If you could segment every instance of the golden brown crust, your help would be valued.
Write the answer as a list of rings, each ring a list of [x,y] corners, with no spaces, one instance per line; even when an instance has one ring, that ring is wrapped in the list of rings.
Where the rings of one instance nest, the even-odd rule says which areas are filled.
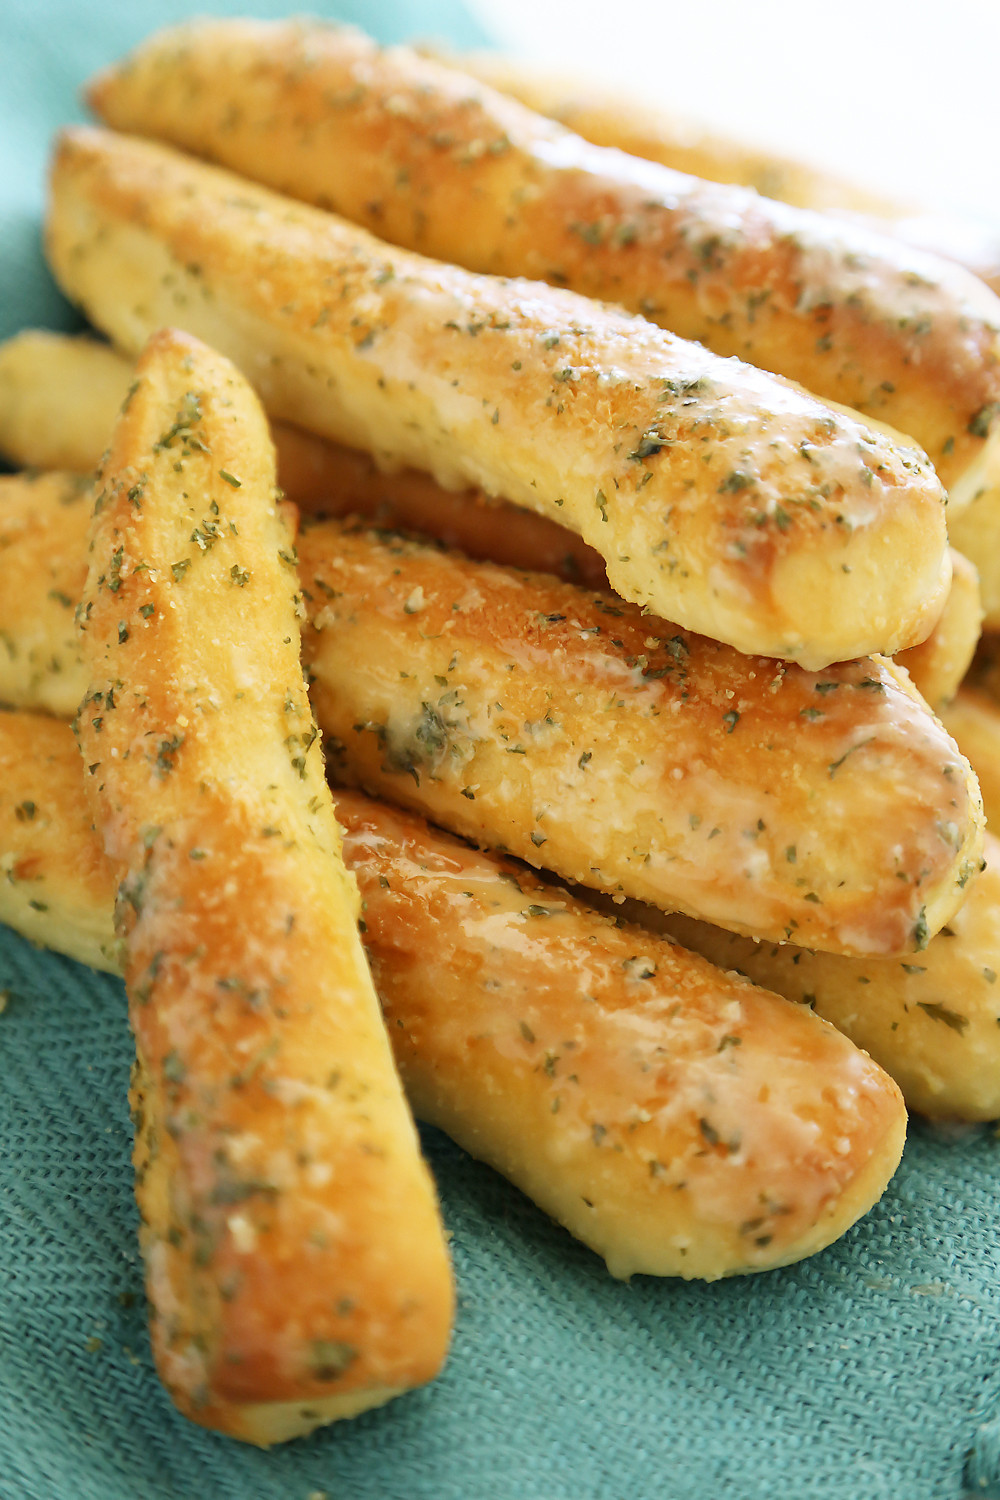
[[[747,185],[766,197],[804,208],[859,217],[873,228],[964,266],[1000,293],[1000,242],[995,229],[969,220],[922,212],[912,204],[867,191],[854,182],[808,164],[750,146],[746,142],[716,133],[689,117],[676,115],[659,105],[647,104],[590,80],[564,76],[494,52],[451,54],[433,48],[421,50],[517,99],[534,111],[556,120],[593,144],[611,147],[709,181]]]
[[[600,915],[506,859],[480,854],[407,815],[349,792],[337,792],[337,814],[345,826],[345,859],[359,881],[365,912],[365,941],[389,1024],[388,1033],[417,1111],[506,1175],[607,1260],[613,1272],[712,1277],[780,1265],[821,1248],[866,1210],[896,1165],[904,1123],[896,1092],[873,1066],[811,1017],[733,979],[673,945]],[[0,714],[0,766],[17,766],[19,791],[38,800],[38,816],[24,820],[0,782],[0,847],[39,870],[46,910],[30,920],[0,882],[0,917],[40,941],[85,959],[94,952],[90,932],[104,931],[96,962],[114,972],[113,876],[87,817],[80,762],[67,726],[29,714]]]
[[[307,527],[300,538],[300,576],[308,616],[304,647],[319,722],[364,784],[418,807],[457,831],[559,870],[563,877],[676,906],[756,934],[863,951],[902,951],[942,923],[962,896],[958,884],[979,857],[977,794],[956,751],[889,664],[868,660],[812,674],[762,658],[751,659],[644,615],[613,597],[443,554],[440,550],[328,521]],[[34,639],[39,592],[31,574],[15,568],[0,595],[18,650],[21,632]],[[40,695],[25,694],[0,654],[0,698],[37,708]],[[82,543],[68,536],[62,587],[80,587]],[[80,675],[68,668],[42,685],[49,707]]]
[[[796,658],[815,666],[877,649],[893,651],[922,640],[941,611],[948,581],[940,488],[923,456],[826,409],[788,384],[685,343],[638,319],[552,288],[480,277],[381,245],[362,231],[160,147],[95,130],[66,133],[54,166],[48,250],[62,285],[123,348],[134,350],[156,323],[172,318],[221,347],[253,378],[273,415],[373,451],[382,460],[429,470],[447,486],[475,484],[573,527],[606,558],[610,581],[623,595],[743,649]]]
[[[971,475],[992,427],[994,448],[1000,448],[1000,300],[963,269],[866,229],[765,199],[747,188],[708,183],[647,160],[595,146],[463,73],[400,47],[384,50],[356,31],[305,22],[200,21],[152,37],[119,68],[106,71],[90,89],[91,104],[116,128],[159,136],[299,198],[343,214],[391,241],[480,272],[538,278],[629,307],[680,335],[798,381],[817,394],[877,417],[912,436],[930,455],[959,505],[975,490]]]
[[[895,959],[859,960],[763,944],[684,918],[645,913],[654,930],[667,933],[720,966],[747,974],[754,982],[812,1008],[888,1069],[901,1088],[909,1109],[932,1117],[990,1121],[1000,1113],[1000,840],[987,835],[987,866],[971,885],[968,900],[921,954],[906,962]]]
[[[300,577],[311,618],[302,640],[316,711],[336,763],[365,788],[421,810],[446,827],[580,882],[705,916],[741,931],[847,952],[901,952],[921,945],[962,901],[962,887],[979,862],[981,814],[972,774],[902,674],[879,658],[843,664],[818,675],[737,652],[656,621],[609,595],[590,595],[554,580],[469,562],[454,554],[325,522],[305,529],[299,540]]]
[[[980,636],[983,613],[977,570],[963,555],[951,548],[952,582],[945,608],[934,629],[923,643],[895,656],[897,664],[907,670],[914,685],[931,707],[937,710],[954,698],[972,662]]]
[[[234,367],[184,335],[167,331],[150,341],[114,436],[94,510],[91,564],[80,617],[91,686],[76,721],[87,785],[109,857],[121,872],[117,912],[137,1055],[137,1178],[156,1364],[175,1402],[192,1419],[251,1442],[269,1443],[379,1402],[435,1375],[446,1353],[452,1301],[449,1267],[430,1182],[402,1096],[355,926],[357,894],[340,860],[340,841],[298,660],[291,542],[275,504],[273,455],[263,414]]]

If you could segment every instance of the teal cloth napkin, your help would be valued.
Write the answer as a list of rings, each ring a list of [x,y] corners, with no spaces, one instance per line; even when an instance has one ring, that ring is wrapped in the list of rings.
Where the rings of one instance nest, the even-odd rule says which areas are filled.
[[[132,1190],[126,1093],[132,1050],[122,986],[0,930],[0,989],[10,995],[0,1017],[0,1500],[717,1500],[956,1500],[1000,1496],[1000,1209],[994,1187],[1000,1146],[990,1128],[948,1133],[914,1125],[901,1169],[880,1205],[836,1246],[796,1268],[709,1286],[639,1279],[624,1285],[506,1183],[432,1130],[423,1133],[452,1240],[459,1293],[457,1325],[449,1364],[438,1382],[383,1409],[266,1454],[203,1432],[178,1417],[155,1378],[149,1355]],[[0,335],[32,322],[71,328],[76,321],[41,267],[39,232],[45,155],[52,129],[78,114],[74,92],[89,72],[159,25],[187,13],[184,1],[7,2],[0,12],[5,77],[0,88]],[[465,45],[483,37],[452,0],[358,0],[328,9],[388,40],[433,35]],[[269,8],[240,0],[214,8],[260,14]]]

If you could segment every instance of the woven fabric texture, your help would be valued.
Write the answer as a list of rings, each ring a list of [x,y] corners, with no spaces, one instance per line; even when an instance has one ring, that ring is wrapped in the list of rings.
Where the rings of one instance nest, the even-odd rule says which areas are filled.
[[[995,1186],[1000,1145],[990,1128],[948,1133],[913,1126],[902,1167],[881,1204],[839,1244],[799,1267],[709,1287],[638,1278],[624,1285],[506,1183],[433,1131],[423,1134],[452,1241],[460,1297],[454,1347],[444,1375],[434,1385],[367,1416],[266,1454],[202,1432],[177,1416],[154,1376],[149,1356],[129,1159],[131,1138],[125,1097],[132,1051],[122,986],[0,933],[0,1233],[0,1500],[785,1500],[1000,1500],[1000,1214]],[[46,142],[58,122],[75,116],[74,91],[90,70],[189,7],[179,3],[6,2],[0,20],[6,67],[0,103],[5,169],[0,179],[0,335],[31,322],[72,327],[72,317],[42,270],[38,234]],[[416,34],[473,42],[477,29],[449,0],[360,0],[331,10],[389,40]],[[231,3],[215,9],[265,13],[273,6]]]

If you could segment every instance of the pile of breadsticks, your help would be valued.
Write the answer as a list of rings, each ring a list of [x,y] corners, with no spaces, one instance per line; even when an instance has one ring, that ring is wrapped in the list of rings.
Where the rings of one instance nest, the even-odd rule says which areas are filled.
[[[447,1350],[453,1296],[442,1227],[406,1105],[499,1170],[606,1260],[612,1272],[711,1278],[783,1265],[829,1244],[878,1199],[900,1158],[907,1105],[928,1115],[980,1121],[1000,1114],[1000,862],[964,746],[1000,809],[992,652],[970,670],[982,623],[1000,624],[1000,300],[970,272],[885,234],[678,171],[666,127],[580,107],[594,145],[555,121],[559,98],[506,68],[494,78],[315,23],[200,22],[159,35],[92,83],[89,100],[108,127],[66,131],[54,154],[46,250],[59,283],[110,343],[27,332],[0,349],[0,449],[24,470],[0,481],[0,916],[34,941],[125,976],[134,1035],[137,1186],[156,1364],[178,1407],[199,1422],[265,1444],[369,1407],[434,1376]]]

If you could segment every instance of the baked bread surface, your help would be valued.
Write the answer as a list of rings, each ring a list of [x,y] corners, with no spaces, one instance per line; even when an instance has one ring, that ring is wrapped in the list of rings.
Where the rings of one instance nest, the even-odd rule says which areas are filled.
[[[345,824],[345,853],[365,899],[366,943],[404,1080],[416,1111],[509,1177],[606,1260],[614,1275],[644,1272],[706,1278],[786,1263],[826,1244],[877,1195],[901,1145],[903,1121],[893,1086],[837,1033],[670,944],[607,918],[508,860],[474,851],[407,814],[337,791],[338,812]]]
[[[486,278],[387,247],[362,230],[154,144],[93,130],[65,132],[55,158],[47,239],[50,261],[64,289],[122,349],[134,353],[155,326],[173,319],[229,354],[252,380],[272,415],[373,453],[382,463],[420,467],[450,487],[478,486],[571,527],[605,558],[612,587],[635,602],[743,650],[793,658],[815,667],[877,650],[893,653],[924,638],[941,612],[949,581],[942,490],[924,455],[816,402],[796,387],[735,361],[726,361],[622,312],[537,283]]]
[[[813,673],[765,658],[749,658],[637,611],[613,596],[465,559],[432,546],[330,520],[306,526],[299,539],[299,573],[308,620],[303,647],[318,720],[343,775],[429,814],[454,830],[587,885],[629,894],[755,934],[849,952],[904,951],[924,941],[954,910],[979,859],[979,792],[957,750],[893,665],[874,658]],[[78,657],[47,673],[44,621],[71,612],[48,599],[40,574],[18,566],[14,548],[0,599],[12,652],[0,655],[0,700],[69,713],[83,676]],[[72,601],[82,589],[85,518],[82,509],[54,517],[49,562],[61,592]],[[10,482],[9,507],[33,505],[33,487]],[[37,666],[26,678],[19,664],[29,647]]]
[[[97,468],[108,443],[115,420],[133,375],[131,364],[106,344],[89,337],[69,336],[40,329],[27,329],[0,344],[0,454],[18,467],[89,472]]]
[[[955,697],[971,665],[980,637],[984,614],[978,571],[968,559],[951,547],[952,579],[946,604],[936,625],[925,641],[895,656],[897,665],[906,669],[918,691],[935,711]]]
[[[923,951],[904,960],[881,958],[861,960],[758,943],[685,918],[649,912],[645,920],[727,970],[736,970],[794,1002],[808,1005],[893,1073],[910,1109],[932,1118],[988,1121],[1000,1116],[1000,842],[987,832],[985,869],[970,886],[968,899]]]
[[[323,516],[364,516],[381,528],[415,531],[457,548],[472,558],[553,573],[567,581],[598,589],[606,585],[605,561],[576,534],[542,516],[473,490],[447,491],[418,470],[384,471],[371,455],[330,442],[289,423],[273,423],[279,486],[302,511]],[[133,374],[131,363],[93,339],[29,330],[0,346],[0,399],[0,444],[0,452],[30,467],[55,468],[61,457],[80,472],[96,467]],[[897,656],[930,706],[952,699],[971,661],[983,615],[977,569],[952,547],[951,583],[944,609],[927,639]],[[36,530],[51,574],[61,572],[67,551],[48,531],[45,516],[53,511],[49,488],[36,489],[31,500],[19,480],[0,480],[1,503],[8,520],[24,507]],[[69,684],[55,690],[56,661],[68,670],[67,652],[49,659],[51,701],[34,700],[58,713],[74,702]],[[0,628],[12,632],[18,617],[15,596],[6,588],[0,599]],[[50,590],[50,600],[77,595],[76,582],[63,579]],[[26,546],[31,542],[8,523],[3,535]],[[81,481],[66,475],[65,494],[70,498]]]
[[[83,786],[83,767],[69,724],[41,713],[0,709],[0,919],[39,946],[56,950],[92,967],[114,973],[121,972],[121,946],[114,933],[113,913],[118,881],[105,854]]]
[[[949,518],[949,531],[955,546],[969,557],[978,570],[983,603],[985,627],[990,630],[1000,630],[1000,454],[998,454],[970,502],[960,513]]]
[[[90,517],[94,496],[92,476],[60,472],[21,475],[0,475],[0,701],[72,718],[87,687],[87,673],[81,659],[75,616],[85,579]]]
[[[363,937],[410,1100],[419,1114],[512,1180],[623,1276],[636,1272],[704,1278],[770,1268],[813,1252],[836,1237],[877,1198],[897,1162],[905,1120],[896,1090],[872,1063],[810,1014],[721,972],[674,944],[603,915],[509,860],[476,851],[404,812],[339,789],[336,810],[345,830],[344,859],[360,884],[365,922]],[[113,936],[114,878],[88,815],[80,760],[68,726],[36,714],[0,713],[0,766],[16,768],[15,785],[0,784],[0,847],[6,860],[33,873],[37,911],[0,882],[0,917],[36,940],[115,972],[119,950]]]
[[[952,700],[938,709],[944,726],[974,767],[980,784],[989,828],[1000,829],[1000,705],[992,694],[973,681],[962,686]]]
[[[1000,241],[995,228],[972,220],[924,210],[912,203],[870,192],[857,183],[798,160],[758,149],[744,141],[708,129],[700,122],[589,79],[565,75],[492,51],[454,55],[432,47],[423,51],[517,99],[536,112],[557,120],[593,144],[611,147],[709,181],[747,185],[763,195],[802,208],[860,218],[870,228],[961,264],[1000,293]]]
[[[968,271],[864,227],[763,198],[748,188],[710,183],[624,152],[598,147],[469,76],[401,47],[383,49],[356,31],[305,22],[199,21],[152,37],[121,66],[107,70],[90,88],[90,103],[116,128],[162,138],[361,223],[381,237],[476,271],[533,277],[624,305],[687,338],[798,381],[817,394],[882,419],[918,441],[938,467],[957,510],[978,490],[984,449],[1000,450],[1000,299]]]
[[[268,1444],[377,1404],[436,1375],[447,1350],[452,1308],[450,1269],[432,1186],[400,1087],[357,931],[358,894],[341,861],[340,839],[299,662],[292,542],[275,502],[273,453],[262,411],[233,366],[185,335],[167,330],[150,341],[117,426],[95,504],[90,568],[80,615],[90,686],[76,720],[87,789],[119,886],[116,918],[136,1047],[136,1179],[156,1366],[176,1404],[194,1420],[250,1442]]]
[[[817,672],[741,654],[647,616],[609,594],[590,594],[550,578],[477,564],[426,545],[324,522],[304,529],[299,539],[300,579],[310,618],[302,643],[317,715],[339,773],[474,840],[506,849],[569,880],[696,914],[743,932],[844,952],[904,952],[921,946],[958,906],[980,861],[982,817],[975,778],[902,672],[876,657]]]

